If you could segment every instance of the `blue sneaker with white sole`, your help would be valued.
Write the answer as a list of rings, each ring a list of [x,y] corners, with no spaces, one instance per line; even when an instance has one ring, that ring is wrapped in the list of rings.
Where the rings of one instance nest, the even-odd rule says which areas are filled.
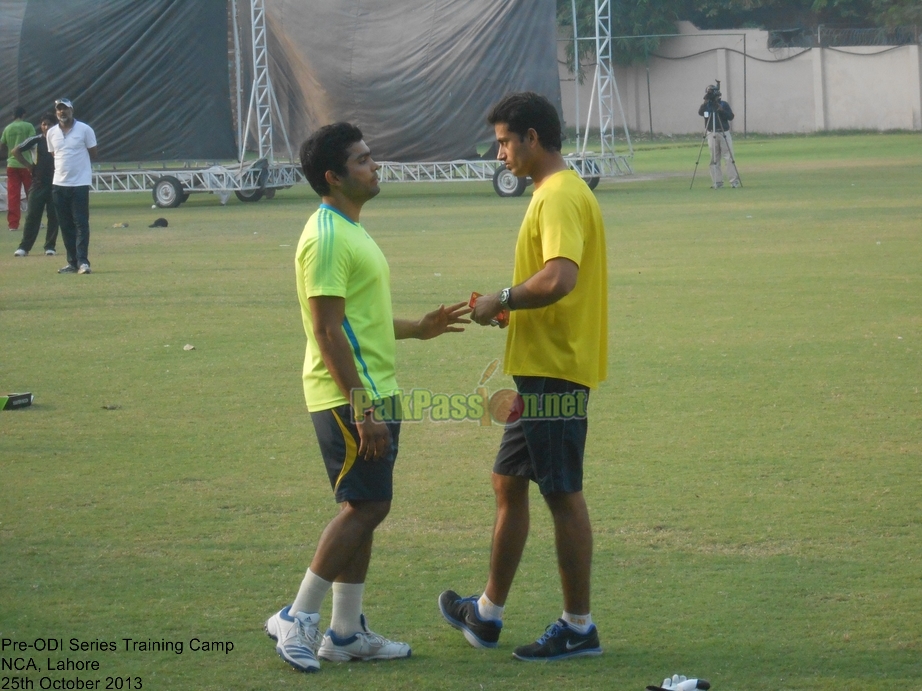
[[[501,620],[487,620],[480,617],[477,604],[478,596],[462,598],[453,590],[446,590],[439,595],[439,608],[444,619],[453,627],[461,631],[471,646],[478,648],[497,648],[498,640],[503,625]]]
[[[593,624],[585,635],[572,629],[564,620],[560,619],[547,627],[545,633],[534,643],[516,648],[513,653],[514,658],[525,661],[552,661],[583,656],[594,656],[601,655],[603,651],[600,645],[597,629]]]

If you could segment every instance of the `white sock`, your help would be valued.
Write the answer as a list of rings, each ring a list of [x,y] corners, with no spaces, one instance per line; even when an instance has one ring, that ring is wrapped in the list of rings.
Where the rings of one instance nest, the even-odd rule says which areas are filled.
[[[479,599],[477,604],[478,614],[482,619],[502,621],[504,610],[504,606],[499,606],[493,603],[484,592]]]
[[[357,584],[334,582],[332,586],[333,596],[332,617],[330,627],[339,637],[347,637],[362,630],[361,617],[363,611],[362,602],[365,583]]]
[[[315,574],[308,568],[305,575],[296,598],[290,609],[292,615],[297,612],[314,613],[318,613],[324,598],[332,586],[332,582],[323,579]]]
[[[583,615],[575,615],[564,611],[561,619],[572,629],[578,633],[583,634],[587,634],[593,624],[591,613]]]

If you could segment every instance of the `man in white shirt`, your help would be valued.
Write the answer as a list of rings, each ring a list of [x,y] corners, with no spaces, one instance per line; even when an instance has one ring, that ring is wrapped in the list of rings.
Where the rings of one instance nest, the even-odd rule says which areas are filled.
[[[93,129],[84,123],[74,119],[72,102],[63,97],[55,102],[55,113],[59,124],[50,129],[46,135],[48,152],[54,156],[55,168],[52,190],[53,201],[56,208],[61,234],[67,253],[67,265],[57,273],[91,274],[91,269],[88,257],[89,235],[89,190],[92,183],[92,162],[97,157],[97,142]]]

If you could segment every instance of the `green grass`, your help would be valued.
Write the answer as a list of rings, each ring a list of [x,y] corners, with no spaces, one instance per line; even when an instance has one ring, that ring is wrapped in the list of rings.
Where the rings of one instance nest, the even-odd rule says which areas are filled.
[[[298,382],[305,343],[294,289],[293,252],[304,221],[317,202],[303,186],[254,205],[195,195],[178,210],[153,210],[146,195],[96,195],[91,198],[93,276],[57,276],[63,257],[12,258],[19,235],[0,236],[0,391],[33,391],[33,407],[0,416],[0,637],[31,642],[34,638],[184,640],[184,653],[71,653],[102,664],[92,675],[28,672],[26,678],[141,676],[145,689],[558,689],[641,688],[675,672],[709,678],[716,690],[922,689],[922,485],[922,376],[922,151],[918,134],[736,139],[743,190],[709,190],[706,150],[689,191],[699,142],[639,146],[634,163],[638,180],[603,181],[596,191],[607,223],[611,298],[610,378],[592,398],[586,492],[595,528],[593,612],[606,652],[601,658],[545,666],[514,662],[511,647],[534,639],[561,609],[550,522],[536,494],[531,538],[507,608],[507,624],[499,651],[475,651],[441,621],[434,601],[446,586],[471,594],[483,588],[494,508],[488,475],[501,430],[471,422],[405,425],[392,514],[378,531],[365,608],[374,629],[412,643],[415,655],[404,663],[326,664],[319,676],[300,677],[277,658],[262,630],[263,619],[292,598],[323,526],[335,512]],[[496,198],[489,183],[387,186],[362,219],[390,259],[395,313],[406,316],[508,284],[516,230],[529,199]],[[467,394],[504,347],[500,331],[475,327],[464,334],[398,345],[400,385]],[[195,638],[234,642],[230,655],[188,651]],[[161,214],[171,221],[168,229],[146,228]],[[486,385],[493,391],[511,383],[499,374]],[[41,665],[64,656],[30,652]]]

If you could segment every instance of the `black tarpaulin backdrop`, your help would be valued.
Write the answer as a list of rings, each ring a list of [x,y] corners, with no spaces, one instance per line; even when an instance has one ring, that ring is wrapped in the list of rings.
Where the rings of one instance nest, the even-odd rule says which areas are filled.
[[[293,150],[315,128],[337,119],[358,123],[378,160],[447,160],[472,154],[476,144],[492,138],[485,117],[490,105],[510,91],[529,89],[545,94],[559,107],[554,0],[265,0],[271,78]],[[217,0],[0,0],[0,114],[5,125],[18,102],[33,122],[61,96],[73,99],[76,117],[95,128],[101,161],[228,160],[238,156],[232,102],[236,100],[234,60],[229,18],[234,3]],[[241,27],[243,116],[245,122],[252,72],[249,1],[237,0],[238,21]],[[278,124],[274,136],[276,153],[287,153]]]
[[[74,101],[75,117],[94,127],[101,161],[197,159],[234,159],[236,155],[230,101],[226,3],[217,1],[195,2],[183,0],[29,0],[22,14],[15,90],[30,120],[36,121],[42,112],[53,108],[55,98],[66,97]]]
[[[270,50],[277,65],[272,77],[280,105],[286,109],[292,141],[300,142],[312,128],[340,118],[359,124],[375,156],[381,160],[410,161],[452,160],[472,153],[477,143],[492,139],[492,129],[484,122],[490,106],[509,91],[532,90],[544,94],[561,110],[556,45],[555,0],[267,0],[267,18],[271,37]]]

